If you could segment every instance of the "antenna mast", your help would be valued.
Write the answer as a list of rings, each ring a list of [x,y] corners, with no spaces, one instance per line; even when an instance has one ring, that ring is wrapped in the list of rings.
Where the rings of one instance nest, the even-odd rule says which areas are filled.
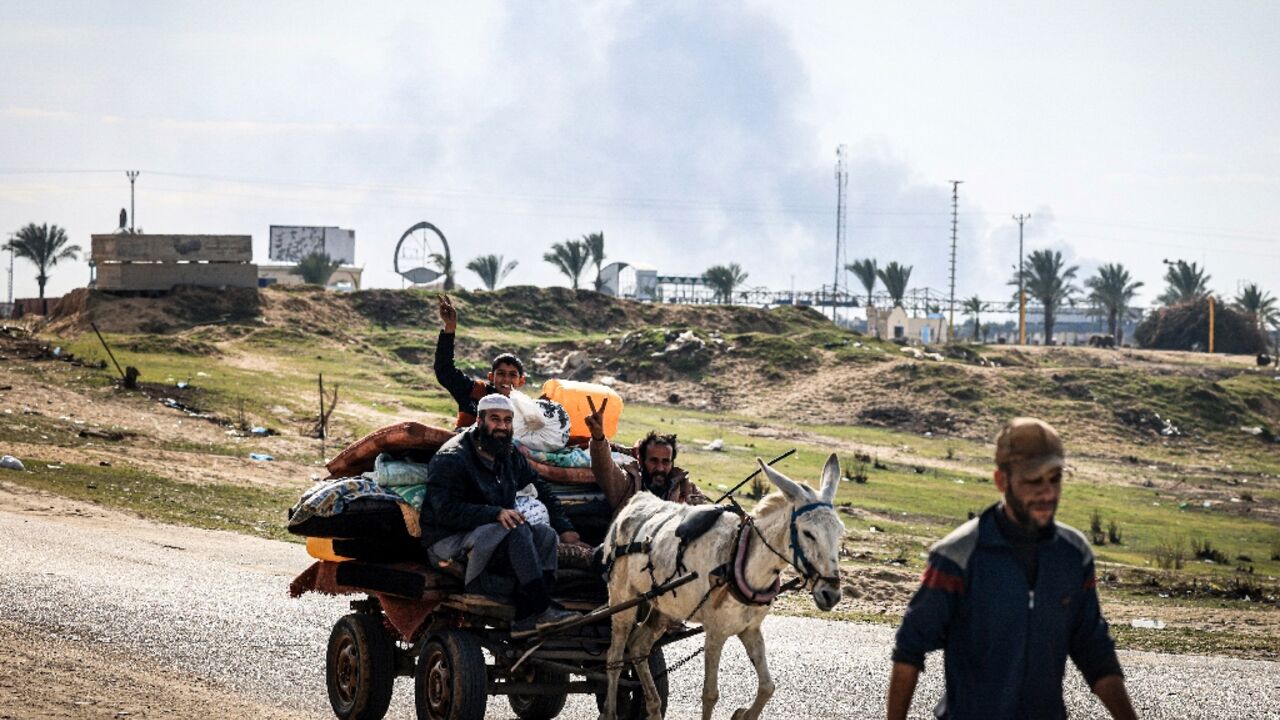
[[[840,273],[847,260],[846,236],[847,232],[847,196],[848,174],[846,166],[847,146],[841,143],[836,150],[837,160],[835,168],[835,176],[837,187],[836,250],[835,264],[832,291],[832,320],[836,322]]]
[[[958,215],[958,187],[962,180],[951,180],[953,187],[953,205],[951,233],[950,278],[948,334],[948,341],[951,341],[954,331],[955,289],[957,241]]]

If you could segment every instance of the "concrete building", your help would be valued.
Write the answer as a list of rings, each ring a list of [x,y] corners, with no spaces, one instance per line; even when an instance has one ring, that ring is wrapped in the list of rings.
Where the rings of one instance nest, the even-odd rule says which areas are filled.
[[[868,323],[868,334],[887,340],[904,339],[910,343],[925,345],[946,343],[948,339],[948,329],[946,317],[941,314],[931,314],[924,317],[910,317],[902,307],[896,305],[886,309],[867,307]]]
[[[296,269],[296,264],[306,256],[318,253],[326,255],[332,260],[341,263],[325,287],[332,290],[347,291],[360,290],[363,268],[355,266],[355,235],[353,230],[330,226],[286,226],[270,225],[268,240],[268,255],[270,263],[258,267],[258,286],[263,287],[274,285],[295,285],[303,283],[303,279]]]
[[[603,283],[602,292],[616,297],[648,301],[657,300],[657,273],[656,269],[637,263],[612,262],[601,269],[601,276]]]
[[[92,286],[99,290],[116,291],[167,291],[179,285],[209,287],[258,287],[257,266],[252,263],[252,237],[247,235],[177,235],[114,233],[91,235],[91,262],[95,277]]]

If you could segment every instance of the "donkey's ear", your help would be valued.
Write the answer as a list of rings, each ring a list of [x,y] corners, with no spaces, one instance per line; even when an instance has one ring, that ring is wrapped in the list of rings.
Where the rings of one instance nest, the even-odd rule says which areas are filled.
[[[761,468],[772,484],[780,490],[790,499],[794,501],[799,501],[806,498],[803,486],[788,478],[764,463],[762,459],[757,456],[757,461]]]
[[[840,475],[840,465],[836,454],[832,453],[825,463],[822,475],[822,488],[820,494],[822,501],[829,504],[833,502],[837,490],[839,485]]]

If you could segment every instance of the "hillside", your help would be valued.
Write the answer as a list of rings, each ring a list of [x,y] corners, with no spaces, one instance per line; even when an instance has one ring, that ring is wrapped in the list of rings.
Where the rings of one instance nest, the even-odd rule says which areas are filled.
[[[941,360],[838,329],[813,310],[639,304],[584,291],[514,287],[491,293],[459,293],[459,364],[482,372],[493,355],[510,349],[526,360],[534,387],[553,373],[613,383],[627,401],[619,437],[628,442],[654,426],[681,435],[680,463],[715,496],[749,472],[754,458],[799,449],[783,468],[796,478],[814,480],[827,453],[838,452],[848,477],[838,496],[851,532],[846,545],[851,578],[842,612],[858,618],[898,614],[916,580],[924,547],[997,497],[990,481],[991,439],[1003,418],[1036,413],[1059,426],[1067,443],[1071,472],[1062,509],[1063,521],[1087,530],[1096,520],[1109,603],[1118,616],[1178,618],[1180,632],[1150,635],[1124,629],[1132,646],[1191,648],[1257,657],[1260,642],[1250,628],[1280,628],[1280,444],[1280,381],[1246,357],[1165,352],[1000,346],[941,348]],[[445,426],[455,408],[434,382],[431,360],[438,328],[434,295],[413,291],[372,291],[349,294],[272,288],[261,292],[181,291],[165,298],[120,298],[78,290],[45,325],[0,332],[0,445],[28,463],[28,472],[0,478],[164,520],[283,538],[281,515],[339,447],[377,427],[408,418]],[[320,377],[339,397],[326,444],[314,438]],[[120,364],[141,370],[141,389],[127,392],[89,323],[101,330]],[[715,438],[724,442],[723,452],[702,449]],[[269,453],[272,461],[252,462],[249,453]]]
[[[493,292],[458,292],[454,298],[461,314],[458,362],[480,368],[498,352],[511,351],[524,359],[534,382],[556,375],[585,379],[611,378],[629,399],[808,423],[847,423],[987,440],[1005,416],[1033,413],[1054,419],[1069,436],[1098,449],[1157,446],[1175,454],[1181,449],[1210,448],[1246,453],[1266,452],[1280,430],[1280,383],[1248,357],[1153,351],[991,346],[951,350],[945,362],[922,359],[898,346],[838,329],[813,309],[645,304],[617,299],[589,291],[512,287]],[[403,376],[428,383],[438,321],[434,296],[426,292],[377,290],[341,295],[304,289],[217,292],[188,289],[165,299],[119,298],[80,289],[61,305],[45,332],[53,336],[77,338],[93,323],[132,350],[165,349],[186,354],[234,354],[235,348],[322,343],[398,365]]]

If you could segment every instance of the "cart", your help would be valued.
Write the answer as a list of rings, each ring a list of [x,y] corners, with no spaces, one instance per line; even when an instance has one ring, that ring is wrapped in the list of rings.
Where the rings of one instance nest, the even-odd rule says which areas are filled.
[[[697,574],[684,575],[628,601],[608,606],[605,584],[594,572],[565,568],[557,572],[556,600],[567,608],[587,614],[531,633],[513,633],[511,606],[482,595],[466,593],[456,574],[421,563],[315,562],[292,582],[290,592],[295,598],[307,592],[360,596],[351,602],[351,612],[338,620],[331,631],[326,658],[326,677],[330,703],[341,720],[376,720],[386,715],[396,676],[413,677],[418,720],[481,720],[490,696],[506,696],[514,713],[523,720],[549,720],[560,714],[570,693],[593,694],[602,708],[606,685],[606,656],[610,641],[610,616],[689,583]],[[655,646],[648,660],[665,712],[668,686],[663,646],[703,632],[701,628],[680,625],[670,630]],[[632,668],[626,668],[618,688],[618,717],[629,720],[645,717],[643,692]]]

